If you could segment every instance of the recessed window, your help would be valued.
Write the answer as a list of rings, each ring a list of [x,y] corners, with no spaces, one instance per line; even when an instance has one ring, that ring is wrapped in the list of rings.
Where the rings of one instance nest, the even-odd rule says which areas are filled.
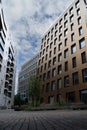
[[[74,24],[72,22],[71,27],[71,31],[75,30],[74,29]]]
[[[66,61],[65,64],[65,71],[68,71],[68,61]]]
[[[58,46],[58,49],[59,51],[62,50],[62,44],[61,42]]]
[[[84,53],[81,53],[82,64],[86,63],[86,52],[82,52]]]
[[[46,47],[46,52],[48,52],[49,46]]]
[[[77,11],[77,16],[81,15],[80,14],[80,7]]]
[[[53,40],[53,35],[51,35],[51,40]]]
[[[42,64],[44,60],[44,57],[42,57]]]
[[[49,44],[49,37],[47,40],[47,44]]]
[[[58,74],[61,74],[62,72],[62,65],[59,65],[58,68]]]
[[[66,37],[65,42],[65,46],[69,45],[68,44],[68,39]]]
[[[84,48],[86,46],[85,39],[86,38],[81,38],[83,39],[79,40],[79,43],[80,49]]]
[[[47,60],[48,54],[46,54],[45,59],[46,60]]]
[[[73,81],[73,85],[77,85],[79,83],[78,76],[78,72],[76,72],[72,74]]]
[[[76,44],[75,44],[71,46],[71,52],[73,55],[76,51]]]
[[[68,30],[67,28],[64,32],[64,36],[67,36],[68,32]]]
[[[50,46],[50,50],[52,47],[53,41],[52,43],[51,41]]]
[[[59,29],[59,33],[62,32],[62,26],[60,26]]]
[[[56,63],[56,57],[54,57],[53,60],[53,65],[57,64]]]
[[[59,31],[55,31],[55,36],[57,36],[58,32]]]
[[[62,79],[60,79],[62,78],[58,79],[57,83],[58,81],[58,89],[61,89],[62,87]]]
[[[59,25],[63,24],[62,23],[62,17],[59,21]]]
[[[48,38],[50,36],[50,32],[48,32]]]
[[[64,87],[69,87],[69,76],[65,76],[64,79]]]
[[[83,30],[81,26],[78,31],[79,31],[79,35],[82,35],[83,34]]]
[[[66,20],[68,15],[67,12],[64,16],[64,20]]]
[[[74,20],[74,16],[73,14],[70,18],[70,22],[72,22]]]
[[[51,31],[52,34],[54,29],[54,28],[52,28]]]
[[[45,71],[47,67],[47,63],[45,63],[44,68]]]
[[[71,7],[70,11],[69,9],[69,14],[72,14],[73,10],[73,7]]]
[[[58,56],[58,61],[61,62],[62,60],[62,54],[61,52]]]
[[[43,70],[43,66],[41,66],[41,73]]]
[[[56,46],[54,49],[54,54],[56,54]]]
[[[58,22],[55,26],[55,29],[59,28],[58,27]]]
[[[45,35],[45,41],[47,39],[47,35]]]
[[[71,41],[74,41],[75,37],[75,34],[73,32],[71,35]]]
[[[59,41],[63,40],[62,39],[62,34],[60,34],[59,37]]]
[[[80,16],[78,19],[78,25],[80,25],[82,21]]]
[[[64,27],[67,27],[68,23],[68,21],[65,21],[64,23]]]
[[[80,3],[79,0],[75,3],[75,7],[78,8]]]
[[[69,55],[68,49],[67,48],[64,52],[64,58],[67,58]]]
[[[52,71],[52,77],[56,76],[56,69],[55,67]]]
[[[54,41],[54,45],[58,44],[57,43],[57,37]]]
[[[54,81],[52,81],[51,84],[51,89],[52,91],[55,90],[56,86],[56,82]]]
[[[76,57],[73,57],[72,60],[72,67],[75,68],[76,66]]]
[[[48,63],[48,68],[51,67],[51,60],[49,60]]]
[[[48,71],[47,74],[47,79],[50,79],[50,71]]]
[[[49,57],[53,56],[52,55],[52,51],[49,52]]]
[[[50,86],[50,84],[48,82],[46,85],[46,92],[49,92]]]
[[[82,74],[83,82],[87,82],[87,68],[82,70]]]

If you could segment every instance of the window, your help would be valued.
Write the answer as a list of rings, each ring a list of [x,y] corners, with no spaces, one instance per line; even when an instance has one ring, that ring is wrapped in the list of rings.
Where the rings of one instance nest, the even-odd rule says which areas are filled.
[[[59,65],[58,68],[58,74],[61,74],[62,72],[62,65]]]
[[[61,42],[58,46],[58,49],[59,51],[62,50],[62,44]]]
[[[78,0],[75,5],[76,8],[78,8],[80,3],[79,0]]]
[[[64,16],[64,20],[66,20],[68,15],[67,12]]]
[[[47,60],[48,54],[46,54],[45,59],[46,60]]]
[[[78,25],[80,25],[82,21],[80,16],[78,19]]]
[[[43,45],[41,45],[41,50],[43,47]]]
[[[65,64],[65,71],[68,71],[68,61],[66,61]]]
[[[43,56],[45,52],[45,49],[43,49]]]
[[[62,39],[62,34],[60,34],[59,37],[59,41],[63,40]]]
[[[44,42],[44,48],[46,46],[46,42]]]
[[[59,25],[63,24],[62,23],[62,17],[59,21]]]
[[[44,57],[42,57],[42,64],[44,60]]]
[[[76,66],[76,57],[73,57],[72,60],[72,67],[75,68]]]
[[[71,15],[73,11],[73,7],[71,7],[71,10],[70,8],[69,12]]]
[[[53,65],[57,64],[56,63],[56,57],[54,57],[53,60]]]
[[[72,22],[74,18],[74,16],[73,14],[70,18],[70,22]]]
[[[46,52],[48,52],[48,50],[49,46],[46,47]]]
[[[71,41],[74,41],[75,37],[74,33],[72,34],[71,35]]]
[[[54,49],[54,54],[56,54],[56,46]]]
[[[80,49],[81,49],[85,47],[86,43],[85,42],[85,38],[83,38],[79,41]]]
[[[45,71],[47,67],[47,63],[45,63],[44,68]]]
[[[62,54],[61,52],[58,56],[58,62],[61,62],[62,60]]]
[[[80,14],[80,7],[77,11],[77,16],[81,15]]]
[[[82,64],[85,63],[86,63],[86,52],[82,52],[84,53],[81,53]]]
[[[51,67],[51,60],[49,60],[48,63],[48,68]]]
[[[49,57],[53,56],[52,55],[52,51],[49,52]]]
[[[41,58],[39,61],[39,66],[41,63]]]
[[[58,44],[57,43],[57,37],[54,41],[54,45]]]
[[[50,79],[50,71],[48,71],[47,74],[47,79]]]
[[[41,66],[41,73],[43,70],[43,66]]]
[[[57,36],[58,32],[59,31],[55,31],[55,36]]]
[[[54,29],[54,28],[52,28],[51,31],[52,34]]]
[[[52,81],[51,84],[51,90],[55,90],[56,86],[56,82],[54,81]]]
[[[83,82],[87,82],[87,68],[86,68],[82,70],[82,74]]]
[[[73,81],[73,85],[77,85],[79,83],[78,76],[78,72],[76,72],[72,74]]]
[[[56,69],[55,67],[52,71],[52,77],[56,76]]]
[[[46,79],[46,73],[44,73],[43,76],[43,81],[47,80]]]
[[[51,40],[53,40],[53,35],[51,35]]]
[[[50,84],[48,82],[46,85],[46,92],[48,92],[50,88]]]
[[[50,36],[50,32],[48,32],[48,38]]]
[[[68,49],[67,48],[64,52],[64,58],[67,58],[69,55]]]
[[[59,33],[62,32],[62,26],[60,26],[59,29]]]
[[[74,29],[74,24],[72,22],[71,27],[71,31],[75,30]]]
[[[52,47],[53,41],[52,43],[51,41],[50,46],[50,50]]]
[[[66,36],[68,34],[68,30],[67,28],[64,32],[64,36]]]
[[[40,58],[42,54],[42,53],[41,51],[40,54]]]
[[[68,43],[68,39],[66,37],[65,41],[65,45],[66,47]]]
[[[70,103],[76,102],[75,101],[75,92],[68,92],[70,93],[66,93],[67,102]]]
[[[79,35],[82,35],[83,33],[82,27],[80,27],[78,31],[79,31]]]
[[[49,37],[47,40],[47,44],[49,44]]]
[[[55,29],[59,28],[58,27],[58,22],[55,26]]]
[[[60,79],[62,78],[58,79],[58,89],[61,89],[62,87],[62,79]]]
[[[64,26],[65,27],[67,27],[68,23],[68,21],[65,21]]]
[[[69,87],[69,76],[65,76],[64,79],[64,87]]]
[[[76,44],[75,44],[71,46],[71,52],[72,54],[76,52]]]

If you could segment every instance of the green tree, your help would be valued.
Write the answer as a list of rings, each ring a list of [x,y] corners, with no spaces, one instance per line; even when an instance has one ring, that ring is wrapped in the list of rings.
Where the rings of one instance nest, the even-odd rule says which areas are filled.
[[[15,95],[14,100],[14,105],[22,106],[21,105],[21,101],[20,94],[19,93]]]
[[[31,76],[29,82],[29,97],[33,98],[32,99],[32,102],[34,106],[38,106],[36,105],[40,104],[41,91],[42,87],[41,81],[36,74],[35,76]]]

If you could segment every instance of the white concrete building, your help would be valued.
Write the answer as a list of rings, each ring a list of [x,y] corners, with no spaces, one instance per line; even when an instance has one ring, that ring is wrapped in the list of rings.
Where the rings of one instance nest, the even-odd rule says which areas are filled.
[[[15,52],[14,48],[12,44],[12,42],[9,35],[9,32],[6,26],[4,17],[2,5],[1,0],[0,2],[0,107],[4,106],[9,107],[11,107],[13,104],[14,95],[15,81]]]

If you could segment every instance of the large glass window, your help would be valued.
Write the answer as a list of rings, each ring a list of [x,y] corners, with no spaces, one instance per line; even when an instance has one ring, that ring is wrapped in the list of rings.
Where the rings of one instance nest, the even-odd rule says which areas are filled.
[[[80,25],[82,21],[80,16],[78,19],[78,25]]]
[[[75,44],[71,46],[71,52],[72,54],[76,52],[76,44]]]
[[[69,55],[68,49],[67,48],[64,52],[64,58],[67,58]]]
[[[62,72],[62,65],[59,65],[58,68],[58,74],[61,74]]]
[[[61,62],[62,60],[62,54],[61,52],[58,56],[58,61]]]
[[[51,84],[51,90],[55,90],[56,86],[56,82],[54,81],[52,81]]]
[[[62,50],[62,44],[61,42],[58,46],[58,49],[59,51]]]
[[[75,37],[75,34],[73,32],[71,35],[71,41],[74,41]]]
[[[64,87],[69,87],[69,76],[65,76],[64,79]]]
[[[86,68],[82,70],[82,74],[83,82],[87,82],[87,68]]]
[[[86,44],[85,42],[85,38],[81,38],[83,39],[79,40],[80,49],[84,48]]]
[[[58,79],[58,89],[61,89],[62,87],[62,79],[60,79],[62,78]]]
[[[56,69],[55,67],[52,71],[52,77],[56,76]]]
[[[76,57],[73,57],[72,60],[72,67],[75,68],[76,66]]]
[[[82,63],[86,63],[86,52],[84,52],[82,53],[81,54]]]
[[[79,35],[82,35],[83,34],[83,30],[81,26],[78,31],[79,31]]]
[[[73,80],[73,85],[77,85],[79,83],[78,76],[78,72],[76,72],[72,74]]]

